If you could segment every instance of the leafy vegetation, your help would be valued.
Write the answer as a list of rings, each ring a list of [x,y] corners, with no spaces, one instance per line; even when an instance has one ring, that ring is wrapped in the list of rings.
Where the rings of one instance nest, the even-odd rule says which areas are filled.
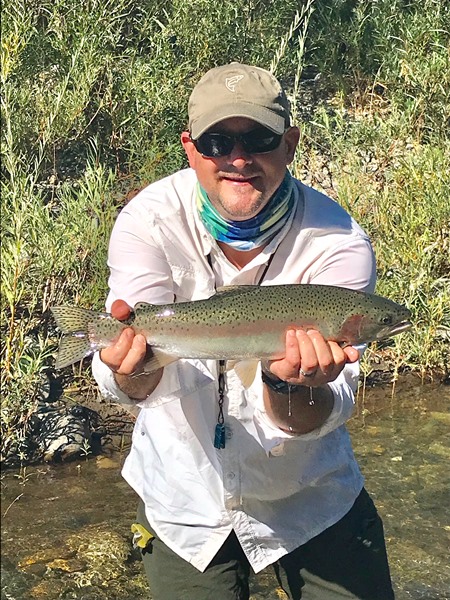
[[[186,165],[178,137],[185,124],[188,93],[201,74],[212,66],[236,60],[271,68],[290,90],[294,113],[302,127],[302,139],[293,170],[336,197],[362,223],[374,241],[380,277],[378,292],[410,305],[414,316],[414,332],[395,338],[387,353],[396,368],[410,367],[424,374],[448,373],[450,316],[450,205],[448,198],[450,163],[450,67],[449,50],[450,8],[446,0],[310,0],[302,5],[290,0],[209,3],[205,0],[135,3],[130,0],[49,1],[5,0],[2,9],[2,168],[2,267],[1,280],[2,454],[18,451],[37,402],[41,378],[52,364],[57,341],[48,310],[52,304],[71,303],[102,309],[107,286],[106,249],[111,225],[128,192]]]

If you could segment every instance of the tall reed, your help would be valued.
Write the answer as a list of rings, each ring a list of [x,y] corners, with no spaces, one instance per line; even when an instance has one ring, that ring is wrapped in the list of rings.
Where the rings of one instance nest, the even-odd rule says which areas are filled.
[[[448,255],[449,223],[447,194],[449,165],[449,110],[448,4],[442,0],[427,0],[423,3],[381,0],[377,2],[329,0],[297,2],[288,0],[209,3],[205,0],[145,1],[137,4],[129,0],[92,0],[88,2],[5,0],[2,7],[1,106],[2,260],[0,308],[1,316],[2,455],[20,447],[39,397],[41,378],[52,365],[57,340],[48,309],[52,304],[68,302],[101,309],[107,287],[106,248],[113,221],[128,192],[186,165],[178,135],[185,125],[187,98],[194,82],[211,66],[234,60],[270,67],[289,88],[294,115],[304,117],[301,146],[293,169],[314,174],[317,164],[326,161],[337,189],[329,190],[361,221],[374,239],[380,274],[379,291],[412,306],[416,328],[388,349],[396,365],[409,366],[426,374],[436,367],[445,370],[448,359]],[[313,106],[305,109],[304,67],[313,67],[318,82],[314,83]]]

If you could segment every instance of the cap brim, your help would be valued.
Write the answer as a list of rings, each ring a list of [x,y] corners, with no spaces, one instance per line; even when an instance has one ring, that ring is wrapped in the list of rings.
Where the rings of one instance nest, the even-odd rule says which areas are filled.
[[[190,131],[192,139],[196,140],[206,131],[218,123],[226,119],[234,117],[239,117],[248,118],[266,127],[275,133],[280,134],[284,132],[286,127],[285,118],[270,109],[249,103],[240,102],[222,106],[209,113],[203,114],[202,117],[190,124]]]

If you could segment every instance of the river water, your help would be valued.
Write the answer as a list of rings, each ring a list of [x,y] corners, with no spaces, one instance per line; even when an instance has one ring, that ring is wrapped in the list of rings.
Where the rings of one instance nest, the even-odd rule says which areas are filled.
[[[1,482],[2,546],[1,599],[14,600],[47,598],[51,600],[149,600],[150,596],[138,555],[131,547],[130,525],[133,521],[137,502],[134,493],[120,477],[120,468],[126,453],[113,452],[108,455],[82,458],[74,462],[58,465],[40,465],[3,473]],[[349,424],[355,451],[366,479],[366,486],[373,497],[383,518],[397,600],[450,600],[450,386],[423,383],[412,375],[395,385],[360,390],[355,413]],[[277,585],[270,568],[252,579],[252,600],[279,600],[286,597]]]

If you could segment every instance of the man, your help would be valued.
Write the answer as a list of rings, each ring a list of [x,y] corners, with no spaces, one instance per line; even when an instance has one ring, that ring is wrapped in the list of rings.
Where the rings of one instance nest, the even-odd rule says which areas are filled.
[[[134,430],[132,447],[122,473],[141,498],[138,521],[155,536],[142,557],[154,600],[247,599],[250,568],[257,572],[274,563],[279,580],[291,598],[357,598],[387,600],[393,598],[381,521],[365,490],[344,424],[352,412],[358,377],[358,349],[326,341],[318,331],[295,329],[286,332],[286,357],[263,364],[253,384],[246,390],[233,370],[226,372],[213,360],[180,360],[152,374],[144,373],[149,353],[144,337],[127,328],[114,346],[103,350],[94,359],[94,374],[104,395],[120,402],[138,402],[141,409]],[[110,289],[107,306],[117,318],[126,318],[136,302],[164,303],[208,298],[222,285],[310,283],[331,284],[373,292],[375,281],[374,257],[367,235],[337,203],[291,177],[286,166],[292,162],[300,133],[290,122],[289,104],[279,82],[264,69],[233,63],[210,70],[194,88],[189,101],[189,130],[182,133],[181,140],[191,167],[148,186],[123,209],[113,230],[109,249]]]

